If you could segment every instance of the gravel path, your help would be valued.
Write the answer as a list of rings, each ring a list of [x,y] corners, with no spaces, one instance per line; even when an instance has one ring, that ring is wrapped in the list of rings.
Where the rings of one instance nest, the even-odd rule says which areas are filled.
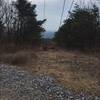
[[[100,100],[100,98],[95,96],[94,98],[94,96],[84,95],[83,93],[79,93],[82,95],[77,96],[73,94],[73,93],[68,90],[66,90],[55,82],[55,79],[49,76],[43,75],[35,76],[31,75],[27,72],[22,70],[21,69],[14,66],[2,65],[0,65],[0,100]]]

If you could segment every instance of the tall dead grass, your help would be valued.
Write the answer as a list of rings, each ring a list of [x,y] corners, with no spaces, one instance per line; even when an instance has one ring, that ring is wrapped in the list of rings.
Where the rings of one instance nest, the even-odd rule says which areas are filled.
[[[0,63],[2,63],[12,65],[24,66],[28,66],[26,65],[33,63],[37,60],[37,55],[35,53],[28,51],[29,52],[22,51],[18,51],[20,52],[12,53],[5,53],[0,55]]]

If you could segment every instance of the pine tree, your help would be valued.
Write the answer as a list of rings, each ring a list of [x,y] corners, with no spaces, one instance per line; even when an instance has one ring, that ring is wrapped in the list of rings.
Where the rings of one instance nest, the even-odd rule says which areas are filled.
[[[1,20],[0,23],[0,42],[3,38],[4,26]]]
[[[97,7],[95,6],[94,6],[91,8],[81,8],[77,5],[75,8],[70,14],[69,18],[64,21],[64,23],[56,33],[55,38],[57,42],[58,43],[63,46],[65,47],[80,48],[82,49],[87,48],[91,48],[95,46],[96,45],[96,41],[99,39],[97,37],[99,36],[100,39],[100,27],[99,18],[98,14],[99,16],[99,11]]]
[[[15,6],[18,12],[19,25],[18,26],[18,41],[21,41],[23,43],[31,43],[36,44],[40,42],[41,38],[41,32],[45,31],[44,30],[41,26],[45,21],[46,20],[41,21],[37,21],[36,17],[37,17],[35,9],[36,9],[36,5],[32,5],[31,3],[26,0],[17,0],[15,4]]]
[[[0,0],[0,40],[1,40],[3,32],[3,30],[4,26],[2,22],[3,12],[2,10],[3,6],[3,2],[4,1]]]

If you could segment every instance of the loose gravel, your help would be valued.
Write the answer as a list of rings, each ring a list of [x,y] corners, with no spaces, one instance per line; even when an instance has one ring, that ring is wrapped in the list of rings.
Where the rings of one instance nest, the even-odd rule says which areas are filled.
[[[100,97],[89,95],[83,94],[85,93],[80,93],[80,95],[74,95],[71,91],[67,90],[61,86],[56,83],[54,78],[50,76],[44,75],[37,75],[39,76],[32,75],[28,72],[27,71],[23,71],[23,70],[15,66],[11,66],[3,64],[1,65],[0,66],[0,100],[100,100]]]

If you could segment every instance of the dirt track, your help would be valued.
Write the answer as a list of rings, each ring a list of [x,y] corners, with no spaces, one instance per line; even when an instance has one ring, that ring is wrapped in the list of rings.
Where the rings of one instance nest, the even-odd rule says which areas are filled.
[[[80,91],[85,91],[93,94],[97,94],[100,95],[100,62],[99,58],[92,55],[88,55],[78,52],[61,51],[63,50],[55,51],[34,51],[31,50],[27,51],[22,51],[14,53],[1,54],[0,58],[2,58],[2,62],[1,60],[0,62],[12,65],[14,65],[22,67],[22,69],[26,70],[34,75],[39,75],[41,74],[53,76],[57,81],[59,83],[66,88],[73,90],[76,92],[80,93]]]
[[[70,90],[64,88],[60,85],[57,83],[56,82],[54,78],[50,76],[46,75],[33,75],[28,72],[21,69],[15,66],[1,65],[0,66],[0,100],[100,100],[100,98],[96,96],[85,94],[82,92],[78,95],[73,94],[73,92],[69,91]]]

